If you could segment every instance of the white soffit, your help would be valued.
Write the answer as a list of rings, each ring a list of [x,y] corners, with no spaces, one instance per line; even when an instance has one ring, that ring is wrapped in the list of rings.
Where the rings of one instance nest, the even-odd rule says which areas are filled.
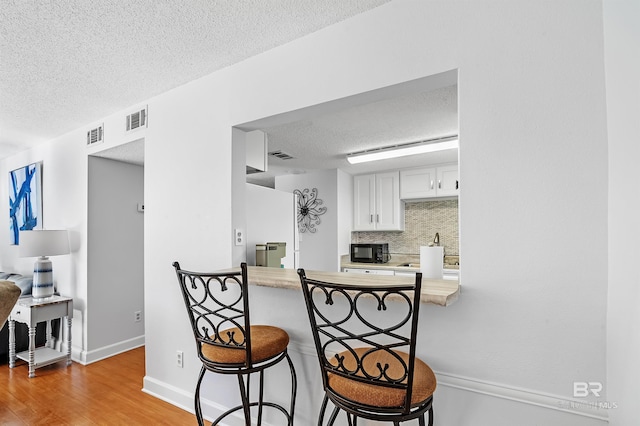
[[[141,166],[144,166],[144,157],[145,139],[141,139],[120,145],[104,150],[91,154],[92,156],[105,158]]]
[[[14,1],[4,2],[0,10],[0,159],[81,127],[185,83],[383,4],[390,0],[302,0],[277,2],[248,0],[219,1],[195,0],[178,2],[165,0],[144,0],[133,2],[121,0],[58,0],[54,2],[41,0],[33,2]]]

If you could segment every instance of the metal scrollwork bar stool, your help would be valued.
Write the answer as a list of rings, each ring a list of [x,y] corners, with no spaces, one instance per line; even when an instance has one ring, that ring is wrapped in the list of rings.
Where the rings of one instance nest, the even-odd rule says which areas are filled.
[[[173,262],[196,342],[198,356],[203,364],[197,381],[195,393],[195,412],[199,425],[204,425],[200,400],[200,387],[206,371],[222,374],[232,374],[237,376],[242,401],[241,405],[231,408],[213,421],[213,426],[232,413],[243,410],[246,426],[251,425],[251,407],[257,407],[257,424],[261,425],[264,407],[275,408],[285,416],[287,425],[293,425],[297,381],[293,364],[287,352],[289,336],[283,329],[267,325],[251,325],[249,315],[248,287],[246,263],[242,263],[239,271],[220,273],[205,273],[182,270],[178,262]],[[288,410],[280,404],[264,401],[264,370],[286,359],[291,375],[291,387],[290,406]],[[259,373],[258,401],[250,401],[250,378],[252,373]]]
[[[329,400],[335,407],[328,420],[329,425],[333,424],[341,410],[345,412],[350,426],[356,425],[359,418],[388,422],[398,425],[402,422],[417,418],[421,426],[425,426],[425,417],[428,412],[429,425],[433,425],[433,411],[432,402],[436,384],[435,375],[428,365],[415,356],[422,273],[417,273],[413,285],[400,285],[385,283],[382,277],[367,277],[369,284],[350,285],[316,280],[307,277],[304,269],[298,269],[321,370],[323,387],[325,394],[320,411],[318,425],[322,426]]]

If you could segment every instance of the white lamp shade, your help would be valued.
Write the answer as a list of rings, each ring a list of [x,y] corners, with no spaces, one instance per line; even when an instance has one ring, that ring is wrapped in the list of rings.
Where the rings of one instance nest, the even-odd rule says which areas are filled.
[[[25,257],[50,256],[69,254],[69,243],[67,230],[32,230],[30,231],[21,231],[19,238],[19,257]]]

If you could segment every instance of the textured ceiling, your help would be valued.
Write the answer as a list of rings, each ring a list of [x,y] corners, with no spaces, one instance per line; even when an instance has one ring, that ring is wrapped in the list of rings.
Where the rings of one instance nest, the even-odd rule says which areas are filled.
[[[182,84],[380,5],[389,0],[190,0],[186,1],[148,0],[129,1],[119,0],[36,0],[32,1],[2,0],[0,11],[0,159],[81,127]]]
[[[268,151],[280,150],[292,156],[293,160],[270,158],[268,172],[247,176],[249,182],[272,187],[275,176],[284,174],[299,173],[322,169],[340,169],[351,174],[369,173],[379,171],[458,161],[458,149],[375,162],[352,165],[346,161],[346,154],[366,150],[458,134],[458,117],[457,84],[431,90],[419,91],[347,108],[306,119],[272,127],[265,126],[260,129],[268,134]]]

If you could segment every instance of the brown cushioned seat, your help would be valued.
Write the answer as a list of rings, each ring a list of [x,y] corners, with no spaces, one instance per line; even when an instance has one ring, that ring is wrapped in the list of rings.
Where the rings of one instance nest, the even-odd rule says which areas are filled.
[[[279,354],[286,350],[289,340],[288,334],[282,329],[277,327],[265,325],[251,325],[251,354],[253,362],[260,362],[266,360]],[[212,361],[218,363],[226,363],[231,364],[244,363],[246,360],[245,352],[240,345],[237,350],[232,347],[224,347],[203,343],[202,348],[202,352],[203,356]],[[221,338],[226,338],[231,334],[236,341],[243,341],[244,337],[240,329],[236,327],[220,332]]]
[[[338,375],[329,373],[329,387],[338,394],[358,403],[378,407],[399,407],[404,404],[405,392],[404,390],[378,385],[365,383]],[[414,380],[412,389],[411,405],[417,405],[432,396],[436,388],[436,378],[430,367],[420,359],[415,358],[414,371]],[[378,350],[367,355],[363,360],[363,368],[370,375],[377,375],[380,371],[376,364],[383,366],[388,365],[386,373],[391,379],[399,379],[405,370],[399,361],[394,356],[383,350]],[[344,356],[343,366],[351,371],[356,370],[356,360],[350,352],[346,351],[339,354],[340,358]],[[354,350],[361,359],[370,348],[358,348]],[[408,364],[409,355],[400,351],[396,352],[404,362]],[[357,375],[361,377],[365,377],[361,370]],[[332,364],[337,365],[337,361],[333,359]],[[406,379],[402,382],[406,383]]]

